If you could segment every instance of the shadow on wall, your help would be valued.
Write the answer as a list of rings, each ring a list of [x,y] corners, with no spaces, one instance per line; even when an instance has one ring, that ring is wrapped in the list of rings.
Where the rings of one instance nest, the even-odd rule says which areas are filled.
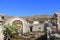
[[[47,40],[47,34],[44,35],[34,40]]]

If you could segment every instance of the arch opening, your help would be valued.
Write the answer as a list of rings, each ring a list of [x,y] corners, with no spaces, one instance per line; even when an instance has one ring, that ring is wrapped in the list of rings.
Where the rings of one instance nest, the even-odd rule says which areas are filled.
[[[18,20],[14,20],[12,23],[12,25],[16,25],[18,28],[18,32],[21,33],[22,33],[23,28],[22,30],[23,25],[22,21]]]

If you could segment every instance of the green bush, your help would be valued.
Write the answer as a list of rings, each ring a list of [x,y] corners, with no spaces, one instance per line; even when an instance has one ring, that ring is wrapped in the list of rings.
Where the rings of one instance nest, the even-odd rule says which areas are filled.
[[[18,34],[18,27],[14,25],[10,25],[12,26],[9,25],[7,26],[6,26],[3,33],[6,38],[7,35],[7,38],[9,34],[9,36],[13,35],[13,36]]]

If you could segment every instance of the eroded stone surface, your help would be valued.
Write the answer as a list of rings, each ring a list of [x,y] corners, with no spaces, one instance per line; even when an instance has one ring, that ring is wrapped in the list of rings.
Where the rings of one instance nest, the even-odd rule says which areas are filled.
[[[0,40],[3,40],[4,39],[3,30],[2,26],[0,26]]]

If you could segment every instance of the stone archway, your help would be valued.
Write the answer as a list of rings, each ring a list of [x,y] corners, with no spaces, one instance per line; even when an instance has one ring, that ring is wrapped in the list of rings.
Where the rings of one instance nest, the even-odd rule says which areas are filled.
[[[23,26],[22,21],[18,20],[16,20],[12,22],[12,24],[17,26],[18,27],[22,27]]]
[[[23,20],[19,18],[13,18],[10,23],[12,25],[16,25],[18,28],[18,32],[21,33],[23,32]]]
[[[23,34],[29,31],[30,30],[26,28],[28,28],[27,25],[28,27],[27,22],[27,21],[22,18],[16,17],[12,18],[11,17],[8,21],[7,19],[8,23],[7,21],[8,24],[6,25],[11,25],[16,24],[21,28],[19,29],[20,31],[19,32]],[[17,22],[18,23],[16,23],[16,22]],[[21,25],[18,25],[19,24]]]
[[[18,32],[21,33],[22,32],[22,28],[23,26],[22,21],[18,20],[14,20],[12,23],[12,25],[16,25],[18,28]]]

